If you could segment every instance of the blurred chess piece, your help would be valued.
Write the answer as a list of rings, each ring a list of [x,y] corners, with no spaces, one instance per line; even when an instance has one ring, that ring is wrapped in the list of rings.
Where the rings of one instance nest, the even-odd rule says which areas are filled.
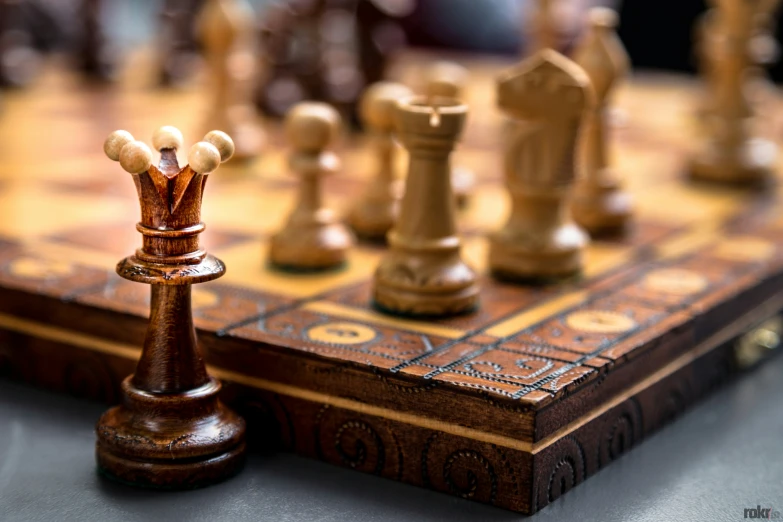
[[[204,129],[222,128],[233,137],[236,148],[235,158],[242,160],[253,158],[261,153],[264,135],[251,100],[250,91],[255,73],[253,51],[253,25],[254,13],[245,0],[206,0],[197,22],[198,33],[202,40],[206,57],[211,85],[211,98]]]
[[[489,264],[494,275],[503,279],[527,282],[545,282],[574,276],[582,272],[583,252],[588,242],[588,236],[570,217],[569,198],[575,179],[575,152],[579,131],[587,111],[594,106],[594,97],[588,76],[582,68],[564,56],[550,49],[544,49],[503,74],[498,79],[498,107],[515,121],[505,152],[505,176],[512,203],[509,219],[503,228],[490,236]]]
[[[760,15],[764,14],[760,4],[738,0],[712,0],[716,12],[714,22],[710,22],[712,38],[705,50],[709,56],[709,75],[705,80],[713,82],[710,89],[714,97],[704,121],[705,138],[699,150],[692,156],[688,166],[689,174],[695,179],[734,184],[759,184],[769,179],[773,173],[776,161],[777,149],[773,143],[759,136],[757,121],[748,94],[748,78],[752,75],[754,66],[751,43],[758,34]]]
[[[560,0],[533,0],[526,3],[526,9],[524,10],[525,22],[525,37],[524,55],[531,55],[542,49],[558,49],[560,40],[559,33],[553,11],[553,4]]]
[[[584,173],[576,184],[571,208],[575,221],[593,236],[622,233],[632,217],[632,207],[630,194],[622,188],[620,180],[609,162],[609,145],[610,141],[608,120],[611,109],[609,103],[611,93],[627,73],[630,67],[629,59],[615,31],[618,19],[616,11],[606,8],[594,8],[590,13],[590,28],[584,40],[576,49],[573,60],[588,73],[596,95],[596,104],[587,119],[583,134]]]
[[[192,76],[195,65],[199,60],[197,43],[195,34],[196,22],[196,16],[203,6],[204,0],[164,0],[159,16],[160,22],[160,29],[158,33],[159,42],[156,50],[158,61],[157,81],[159,85],[166,86],[179,85],[184,83]]]
[[[337,217],[334,211],[323,204],[322,178],[337,171],[340,165],[339,157],[329,149],[337,135],[340,124],[339,114],[329,105],[319,102],[304,102],[295,106],[286,117],[285,124],[286,135],[292,149],[289,159],[290,168],[299,178],[299,196],[295,206],[282,229],[272,237],[269,252],[271,263],[279,268],[296,271],[317,271],[333,269],[345,264],[349,250],[355,243],[354,235]]]
[[[440,97],[462,99],[468,79],[468,71],[462,66],[454,62],[440,61],[427,65],[426,70],[426,86],[425,95],[431,98]],[[465,207],[474,188],[476,183],[474,172],[467,168],[458,164],[452,167],[451,179],[452,189],[459,207]]]
[[[117,54],[115,46],[108,40],[104,28],[103,18],[104,0],[81,0],[78,19],[83,25],[78,35],[77,52],[78,67],[88,78],[103,81],[115,81],[117,76]]]
[[[40,58],[38,51],[33,47],[33,37],[26,22],[25,10],[28,6],[28,0],[0,0],[0,85],[14,87],[22,87],[30,83],[35,76],[39,68]]]
[[[360,97],[366,86],[381,80],[389,57],[406,43],[405,34],[397,20],[411,11],[415,1],[364,0],[301,0],[284,4],[273,4],[267,8],[261,22],[262,46],[262,61],[267,65],[267,73],[258,84],[255,96],[256,103],[261,111],[280,118],[295,104],[305,100],[317,100],[326,102],[338,109],[345,122],[355,123],[359,122],[358,106]]]
[[[348,222],[359,236],[372,240],[385,240],[387,234],[397,221],[402,190],[401,182],[394,170],[398,147],[394,139],[394,117],[397,101],[412,94],[411,90],[402,84],[387,82],[379,82],[370,86],[363,94],[360,105],[360,113],[363,126],[371,136],[374,159],[376,163],[376,170],[365,191],[348,215]]]

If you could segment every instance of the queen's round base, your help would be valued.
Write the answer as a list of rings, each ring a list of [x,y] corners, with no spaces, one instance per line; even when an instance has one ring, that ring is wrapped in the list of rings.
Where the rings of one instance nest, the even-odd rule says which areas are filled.
[[[96,449],[98,471],[101,475],[124,484],[142,488],[178,490],[203,488],[227,480],[240,472],[245,462],[245,443],[232,450],[221,454],[192,461],[138,461],[103,450],[99,445]]]
[[[104,413],[97,425],[96,457],[99,473],[127,484],[142,487],[168,489],[188,489],[202,487],[222,481],[236,474],[243,466],[245,455],[245,421],[216,398],[221,386],[217,380],[212,379],[199,388],[180,394],[158,394],[146,392],[135,388],[130,377],[123,382],[123,404]]]
[[[688,175],[695,180],[735,185],[763,185],[774,175],[776,164],[777,148],[771,141],[760,139],[750,139],[742,147],[735,151],[728,151],[714,147],[710,147],[695,155],[690,161],[687,167]]]

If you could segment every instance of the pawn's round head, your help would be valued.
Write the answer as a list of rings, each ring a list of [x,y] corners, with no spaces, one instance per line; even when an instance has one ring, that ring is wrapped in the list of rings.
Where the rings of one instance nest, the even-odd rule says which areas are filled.
[[[184,140],[181,131],[175,127],[171,126],[162,126],[153,133],[152,143],[155,150],[160,151],[167,149],[177,150],[181,148]]]
[[[412,95],[412,91],[406,86],[399,83],[389,82],[376,82],[366,89],[361,98],[360,103],[360,115],[365,125],[371,129],[383,132],[388,132],[394,130],[394,116],[397,100]]]
[[[295,150],[312,152],[316,152],[325,149],[335,138],[340,126],[340,116],[334,108],[326,103],[316,102],[303,102],[294,106],[287,114],[285,120],[286,135],[291,145]]]
[[[426,79],[426,95],[432,97],[460,98],[462,91],[467,83],[468,73],[466,68],[454,62],[440,61],[432,64],[427,68]]]

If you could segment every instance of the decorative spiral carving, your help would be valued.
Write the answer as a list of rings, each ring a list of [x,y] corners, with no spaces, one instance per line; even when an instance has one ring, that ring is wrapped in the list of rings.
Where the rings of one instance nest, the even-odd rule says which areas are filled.
[[[341,425],[334,436],[334,448],[340,456],[344,465],[354,468],[365,468],[368,461],[368,453],[371,448],[375,448],[374,467],[370,466],[373,474],[380,474],[384,468],[385,460],[385,450],[383,442],[377,432],[366,423],[358,420],[350,420]],[[370,446],[364,441],[370,441]]]
[[[490,445],[468,443],[473,447],[465,447],[465,439],[452,440],[435,432],[426,442],[421,459],[423,481],[426,486],[465,498],[487,503],[494,503],[498,493],[499,482],[496,470],[502,469],[507,482],[516,483],[517,479],[506,459],[501,460]]]
[[[656,400],[656,406],[655,421],[654,425],[656,429],[664,426],[683,413],[689,404],[690,392],[690,387],[684,379]]]
[[[604,466],[630,449],[643,436],[643,428],[641,408],[635,399],[629,399],[616,408],[613,415],[605,421],[599,441],[598,454],[598,460],[599,466]]]
[[[248,431],[255,434],[253,442],[265,448],[270,447],[281,447],[290,451],[296,447],[296,435],[293,422],[289,412],[279,395],[275,394],[263,395],[265,396],[256,396],[242,406],[241,412],[248,423]]]
[[[460,450],[451,454],[446,460],[443,467],[443,477],[451,492],[464,498],[472,498],[476,495],[479,484],[479,480],[476,473],[471,468],[477,466],[483,468],[483,472],[488,476],[490,484],[490,502],[494,501],[497,491],[497,478],[493,468],[487,459],[475,451]],[[460,477],[457,470],[461,470],[465,475]]]
[[[536,489],[537,493],[534,499],[533,512],[552,502],[584,480],[586,473],[585,453],[580,443],[572,437],[567,436],[546,449],[546,455],[538,457],[544,459],[542,465],[546,466],[549,462],[550,469],[549,473],[543,473],[536,478],[538,484]]]
[[[323,460],[373,474],[399,478],[402,464],[402,453],[396,438],[381,419],[361,415],[325,405],[317,415],[315,435],[318,444],[317,449],[319,457]]]

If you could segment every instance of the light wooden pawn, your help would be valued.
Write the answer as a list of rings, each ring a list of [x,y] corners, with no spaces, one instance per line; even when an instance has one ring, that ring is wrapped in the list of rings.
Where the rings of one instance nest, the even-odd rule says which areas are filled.
[[[443,97],[457,99],[462,99],[468,79],[468,72],[466,68],[454,62],[444,61],[439,61],[428,66],[426,72],[426,89],[425,94],[429,97]],[[475,172],[461,165],[454,165],[451,171],[451,184],[459,207],[464,207],[468,204],[470,195],[475,187],[476,183]]]
[[[573,276],[582,272],[583,252],[588,242],[588,236],[570,217],[569,198],[575,178],[574,158],[578,134],[586,112],[595,102],[588,75],[577,64],[553,50],[544,49],[498,77],[497,106],[515,122],[505,150],[505,175],[512,205],[508,221],[502,229],[490,236],[489,266],[497,277],[519,281],[551,281]]]
[[[243,160],[254,158],[263,151],[264,134],[252,101],[252,95],[249,88],[252,83],[252,66],[255,62],[252,46],[254,28],[253,24],[254,14],[246,0],[206,0],[197,20],[197,30],[203,44],[211,87],[209,105],[203,127],[204,132],[216,128],[223,129],[233,137],[236,159]]]
[[[397,146],[394,140],[394,114],[397,100],[411,94],[411,90],[402,84],[387,82],[379,82],[370,86],[361,97],[360,104],[360,115],[365,127],[371,135],[373,154],[377,159],[377,169],[365,192],[348,214],[348,223],[359,236],[373,240],[385,240],[386,235],[393,226],[397,219],[402,191],[402,186],[394,171]]]
[[[457,100],[446,98],[410,97],[399,100],[395,114],[398,137],[409,152],[410,159],[399,219],[388,235],[389,249],[374,274],[373,301],[382,311],[411,316],[446,316],[468,312],[478,307],[479,293],[476,273],[461,259],[461,241],[457,233],[455,220],[456,206],[449,179],[451,171],[449,157],[463,129],[468,107]]]
[[[596,102],[586,122],[583,139],[583,173],[575,188],[572,209],[573,219],[593,236],[622,233],[632,218],[632,200],[630,194],[623,189],[617,175],[610,166],[608,129],[609,97],[619,80],[625,76],[629,69],[629,59],[615,31],[617,23],[617,12],[607,8],[595,8],[590,11],[590,26],[586,37],[574,53],[574,61],[586,71],[591,80],[596,96]]]
[[[338,267],[346,262],[348,252],[355,242],[354,234],[336,218],[336,214],[322,203],[322,177],[338,170],[340,162],[336,154],[327,149],[336,137],[340,123],[340,118],[336,110],[327,104],[316,102],[303,102],[293,107],[286,116],[285,125],[286,135],[292,148],[289,160],[290,167],[300,178],[299,198],[293,211],[288,218],[282,230],[272,237],[269,254],[271,263],[280,268],[298,271],[324,270]]]
[[[757,135],[755,119],[748,95],[748,82],[753,76],[754,67],[750,44],[758,32],[759,17],[763,17],[767,7],[766,2],[746,2],[738,0],[710,0],[716,10],[715,22],[710,24],[714,34],[709,50],[711,55],[709,80],[713,82],[711,90],[714,97],[704,121],[704,140],[690,158],[687,170],[693,179],[730,184],[751,185],[763,184],[773,176],[777,157],[777,148],[772,142]]]

